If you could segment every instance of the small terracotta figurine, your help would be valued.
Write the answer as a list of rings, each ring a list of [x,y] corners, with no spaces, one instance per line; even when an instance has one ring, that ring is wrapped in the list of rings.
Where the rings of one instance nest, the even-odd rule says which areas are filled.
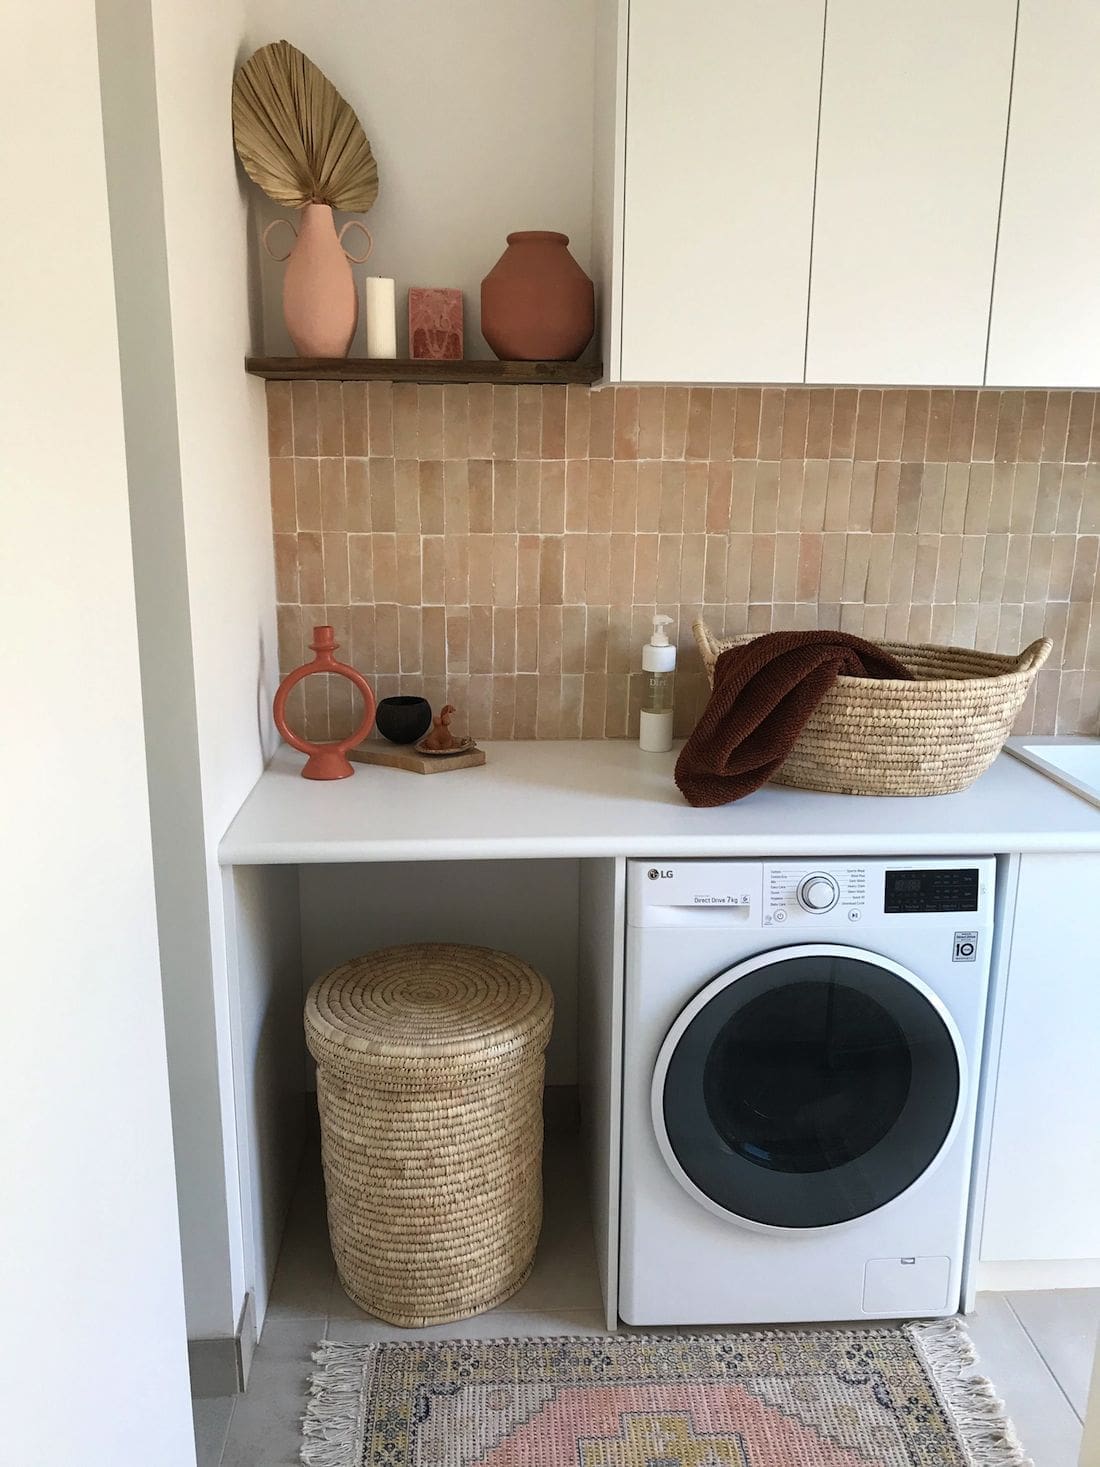
[[[458,742],[450,730],[450,719],[456,710],[454,705],[446,704],[437,716],[433,716],[433,728],[419,742],[418,747],[426,751],[439,752],[446,752],[455,748]]]

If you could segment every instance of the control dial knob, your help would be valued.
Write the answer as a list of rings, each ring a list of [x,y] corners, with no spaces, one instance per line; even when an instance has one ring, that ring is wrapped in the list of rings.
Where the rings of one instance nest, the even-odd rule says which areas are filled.
[[[827,875],[819,873],[806,877],[798,884],[797,895],[799,902],[808,912],[827,912],[835,906],[839,899],[839,889],[835,880]]]

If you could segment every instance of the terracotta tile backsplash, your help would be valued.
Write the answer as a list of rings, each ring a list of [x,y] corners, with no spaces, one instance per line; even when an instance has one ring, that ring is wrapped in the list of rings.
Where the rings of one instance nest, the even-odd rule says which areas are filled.
[[[678,646],[677,727],[686,734],[706,699],[705,682],[690,628],[696,614],[726,633],[834,626],[872,638],[949,643],[1013,652],[1045,632],[1057,647],[1017,725],[1020,732],[1097,732],[1100,725],[1100,609],[1096,593],[1100,531],[1100,413],[1091,392],[776,388],[420,386],[406,384],[270,383],[267,387],[281,669],[304,661],[312,625],[331,621],[346,655],[382,696],[409,691],[456,704],[474,736],[498,738],[633,737],[637,731],[640,650],[656,608],[673,615]],[[293,716],[314,738],[343,734],[355,721],[350,689],[342,680],[314,678]]]

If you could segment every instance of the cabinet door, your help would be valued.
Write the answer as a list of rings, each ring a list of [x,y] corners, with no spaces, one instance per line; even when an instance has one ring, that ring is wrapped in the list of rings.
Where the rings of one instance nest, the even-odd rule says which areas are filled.
[[[1100,889],[1100,856],[1022,857],[1009,964],[1001,1047],[996,1081],[981,1260],[994,1262],[1100,1258],[1100,1063],[1100,963],[1097,956],[1097,894]]]
[[[983,378],[1010,91],[1016,0],[830,0],[825,41],[809,317],[807,380],[826,383],[981,384]]]
[[[803,377],[814,168],[825,0],[631,0],[629,17],[621,368],[623,380],[736,381],[801,381]]]
[[[1097,69],[1100,58],[1100,7],[1095,0],[1020,0],[1019,28],[994,291],[987,381],[995,385],[1100,386],[1100,86]]]

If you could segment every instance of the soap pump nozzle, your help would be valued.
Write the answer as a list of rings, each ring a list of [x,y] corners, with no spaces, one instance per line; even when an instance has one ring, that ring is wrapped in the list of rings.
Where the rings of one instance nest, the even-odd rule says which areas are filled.
[[[668,636],[665,629],[673,621],[670,616],[658,613],[653,616],[653,632],[650,642],[650,646],[661,647],[666,647],[670,645]]]

